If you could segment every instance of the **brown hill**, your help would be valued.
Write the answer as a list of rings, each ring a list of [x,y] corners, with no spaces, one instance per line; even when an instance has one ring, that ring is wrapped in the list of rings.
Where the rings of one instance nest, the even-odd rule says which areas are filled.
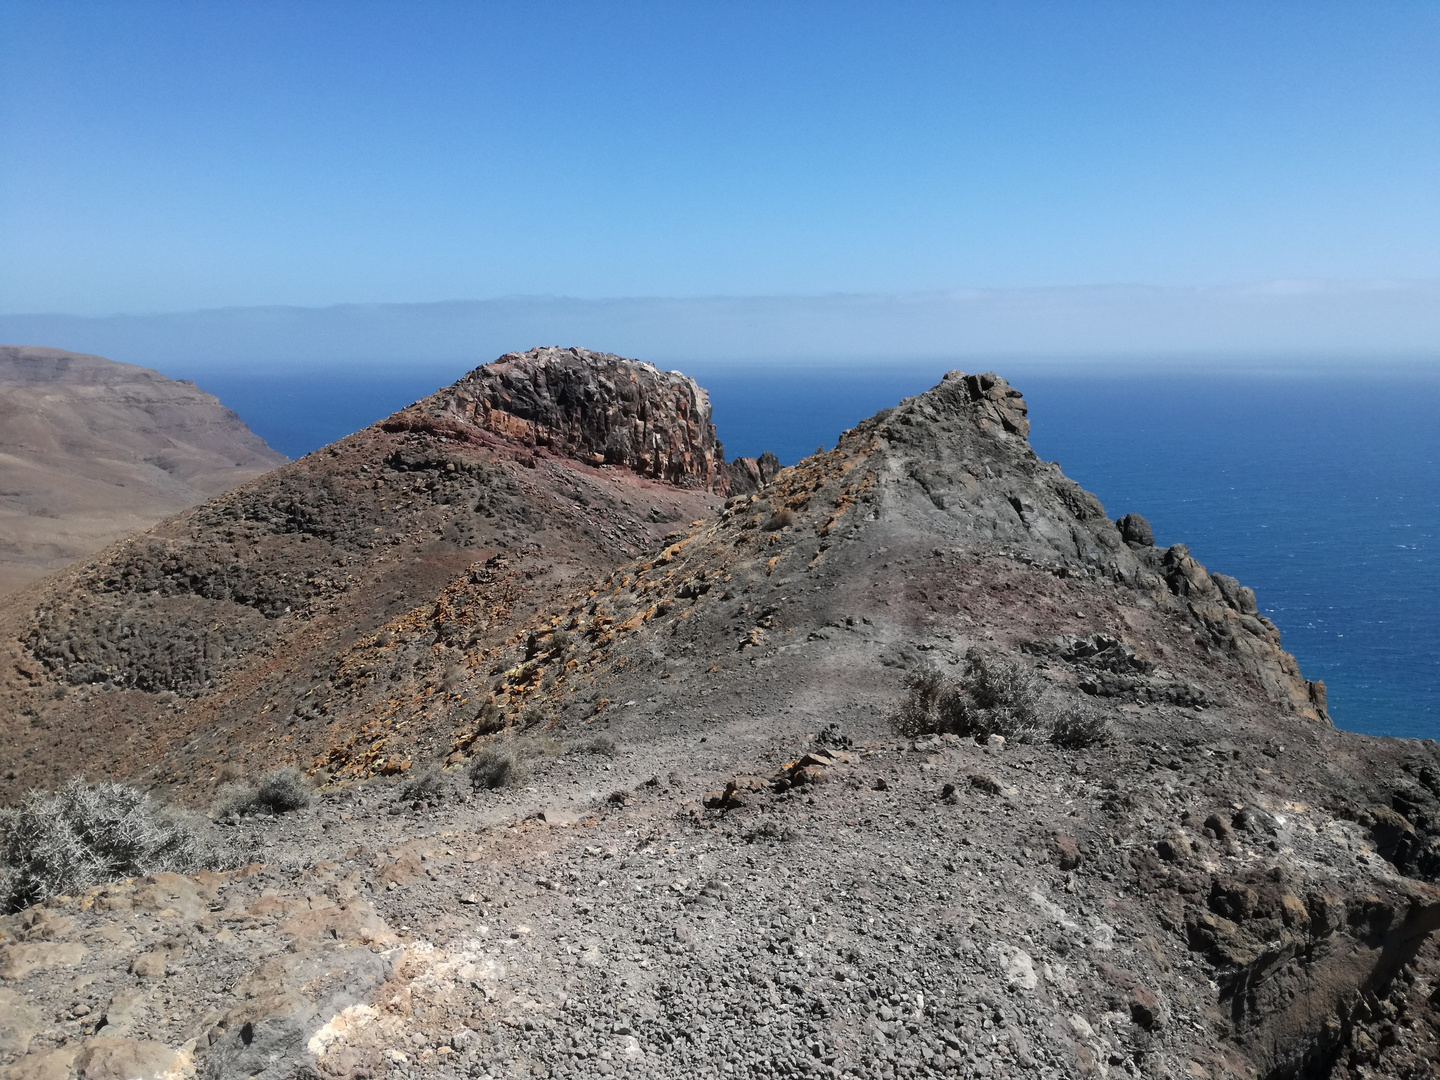
[[[13,603],[0,613],[8,659],[5,691],[26,721],[0,731],[7,768],[0,779],[9,795],[65,775],[75,764],[57,748],[78,746],[90,773],[191,784],[206,781],[222,767],[321,752],[331,723],[346,732],[355,718],[337,716],[325,691],[352,643],[368,639],[388,621],[434,600],[456,578],[472,583],[472,607],[390,650],[384,670],[345,677],[421,695],[442,724],[456,707],[439,687],[464,650],[505,642],[533,612],[715,508],[716,463],[723,461],[704,393],[688,378],[601,354],[551,349],[510,357],[389,419],[122,542],[53,579],[36,602]],[[572,394],[605,418],[577,460],[560,414],[540,416],[518,388],[540,387],[539,399],[573,411]],[[491,394],[485,415],[475,422],[456,404],[498,373],[518,384]],[[442,661],[429,686],[431,658]]]
[[[73,770],[158,781],[194,802],[221,776],[297,762],[322,785],[317,806],[235,827],[263,852],[263,867],[104,886],[0,921],[15,1013],[17,1069],[197,1068],[208,1076],[928,1076],[1434,1077],[1440,984],[1440,753],[1434,745],[1338,732],[1247,589],[1174,548],[1155,550],[1142,518],[1109,519],[1097,500],[1031,452],[1023,399],[999,377],[958,374],[845,433],[836,449],[779,472],[759,492],[718,497],[732,479],[694,383],[630,361],[570,349],[511,355],[387,421],[162,525],[51,582],[36,607],[6,613],[11,790]]]
[[[52,348],[0,346],[0,596],[112,542],[261,474],[287,460],[254,435],[234,413],[189,382],[171,380],[152,370]]]

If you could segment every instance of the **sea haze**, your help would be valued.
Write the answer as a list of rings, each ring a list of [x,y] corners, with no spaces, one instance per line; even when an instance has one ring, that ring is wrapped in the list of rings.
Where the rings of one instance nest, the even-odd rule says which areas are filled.
[[[1159,544],[1186,543],[1202,563],[1251,585],[1308,677],[1326,681],[1332,715],[1341,727],[1372,734],[1440,738],[1440,425],[1440,366],[1290,369],[1257,374],[1236,368],[1205,374],[1089,364],[1081,371],[1063,366],[1009,362],[1000,366],[1030,403],[1034,449],[1100,497],[1112,517],[1135,510],[1151,520]],[[684,365],[709,391],[728,458],[771,450],[788,465],[822,445],[833,446],[840,430],[937,382],[944,363],[879,368],[691,363]],[[246,377],[196,373],[197,381],[237,411],[272,446],[293,457],[315,449],[453,381],[460,371],[412,365],[337,378],[332,371]]]

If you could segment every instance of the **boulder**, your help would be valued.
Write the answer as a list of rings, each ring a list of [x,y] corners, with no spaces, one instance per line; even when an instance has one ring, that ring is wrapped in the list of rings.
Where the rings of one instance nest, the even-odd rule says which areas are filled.
[[[1152,529],[1147,519],[1136,513],[1129,513],[1120,518],[1116,523],[1122,538],[1126,543],[1145,547],[1153,547],[1155,543]]]
[[[34,942],[10,945],[0,949],[0,978],[7,980],[21,980],[33,972],[58,968],[71,968],[79,964],[86,954],[86,949],[79,944],[67,943]]]
[[[31,1039],[39,1031],[40,1013],[15,991],[0,988],[0,1056],[25,1054]]]
[[[72,1065],[78,1080],[178,1080],[189,1071],[189,1055],[172,1049],[164,1044],[148,1040],[113,1037],[95,1037],[85,1041]]]

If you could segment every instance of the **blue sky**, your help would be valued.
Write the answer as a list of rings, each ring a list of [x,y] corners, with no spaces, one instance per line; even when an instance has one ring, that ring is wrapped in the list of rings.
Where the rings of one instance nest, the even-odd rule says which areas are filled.
[[[0,313],[142,313],[240,305],[411,302],[527,295],[602,297],[791,296],[1102,285],[1222,286],[1282,280],[1356,282],[1440,280],[1440,3],[681,3],[210,2],[5,2],[0,17]]]

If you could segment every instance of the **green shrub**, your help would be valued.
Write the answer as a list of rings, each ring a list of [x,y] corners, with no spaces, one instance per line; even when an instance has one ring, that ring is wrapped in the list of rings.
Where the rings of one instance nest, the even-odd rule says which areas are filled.
[[[164,871],[185,873],[234,866],[239,860],[237,850],[214,835],[213,826],[196,815],[154,804],[143,790],[110,782],[90,785],[76,778],[55,794],[32,790],[18,806],[0,809],[0,908],[11,912],[57,895],[70,894],[120,878]]]

